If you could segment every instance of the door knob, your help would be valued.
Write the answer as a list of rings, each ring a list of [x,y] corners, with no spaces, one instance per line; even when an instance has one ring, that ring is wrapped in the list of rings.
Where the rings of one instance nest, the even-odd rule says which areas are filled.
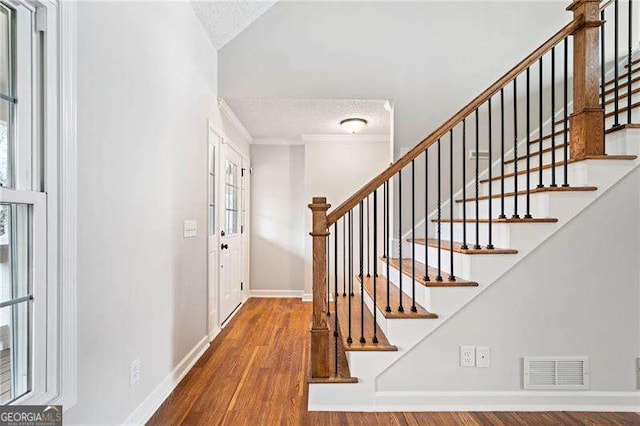
[[[228,249],[228,244],[221,244],[221,248],[222,250],[227,249]]]

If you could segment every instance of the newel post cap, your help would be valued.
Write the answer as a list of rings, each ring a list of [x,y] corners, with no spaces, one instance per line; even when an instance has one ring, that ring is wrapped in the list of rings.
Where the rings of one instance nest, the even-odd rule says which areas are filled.
[[[312,210],[324,210],[324,211],[328,210],[331,206],[331,204],[328,204],[327,201],[326,197],[313,197],[312,199],[312,203],[307,206]]]

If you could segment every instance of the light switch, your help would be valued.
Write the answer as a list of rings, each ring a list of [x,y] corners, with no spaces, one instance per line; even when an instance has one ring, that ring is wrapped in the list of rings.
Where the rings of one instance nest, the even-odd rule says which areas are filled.
[[[197,236],[197,222],[194,220],[186,220],[184,221],[183,230],[183,237],[186,238],[192,238]]]

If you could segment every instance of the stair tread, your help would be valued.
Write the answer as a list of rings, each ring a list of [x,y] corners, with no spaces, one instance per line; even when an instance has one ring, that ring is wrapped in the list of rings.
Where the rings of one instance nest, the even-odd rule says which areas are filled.
[[[474,254],[518,254],[517,250],[513,249],[493,248],[494,249],[482,248],[473,248],[473,246],[470,242],[467,249],[462,248],[462,243],[458,242],[453,242],[453,248],[454,252],[473,255]],[[434,238],[426,239],[415,239],[413,240],[409,239],[406,241],[422,245],[428,245],[429,247],[436,248],[438,247],[438,240]],[[442,250],[450,251],[450,241],[442,239],[441,244]]]
[[[626,100],[626,99],[628,95],[628,90],[625,90],[625,91],[621,93],[619,91],[618,96],[618,100]],[[616,96],[610,98],[605,100],[605,106],[608,105],[615,103]],[[632,96],[640,92],[640,87],[636,87],[638,88],[632,89],[631,94]]]
[[[399,312],[398,308],[400,304],[400,289],[395,285],[389,285],[389,306],[392,312],[386,312],[387,300],[386,301],[387,279],[379,276],[376,280],[375,286],[377,295],[376,300],[376,305],[383,314],[385,318],[392,319],[437,319],[438,315],[430,312],[416,302],[416,312],[411,312],[411,298],[403,294],[403,302],[404,312]],[[364,286],[369,296],[373,299],[374,280],[372,276],[370,277],[364,277]],[[359,282],[360,277],[357,277]]]
[[[550,133],[546,135],[545,135],[540,139],[539,137],[535,139],[530,140],[528,144],[539,144],[542,138],[543,141],[552,138],[552,136],[562,136],[565,131],[563,127],[561,130],[557,131],[554,133]],[[567,128],[567,132],[569,132],[571,128]]]
[[[618,76],[618,81],[619,81],[628,77],[629,72],[628,71],[624,73],[619,75]],[[615,77],[605,82],[604,87],[608,86],[612,84],[616,81]],[[632,66],[631,73],[633,75],[640,71],[640,67],[637,67],[633,68]],[[632,64],[633,66],[633,61]]]
[[[608,134],[616,132],[621,130],[628,129],[638,129],[640,128],[640,124],[632,123],[628,123],[630,124],[620,124],[619,126],[613,127],[610,128],[605,130],[605,134]]]
[[[594,186],[572,186],[566,187],[559,186],[555,187],[531,188],[530,191],[531,194],[537,193],[552,192],[585,192],[596,191],[598,188]],[[469,202],[475,202],[476,198],[472,197],[465,200],[460,199],[456,199],[456,203]],[[517,193],[513,192],[506,192],[503,197],[513,197]],[[478,201],[490,199],[488,195],[484,195],[477,198],[477,199]],[[525,190],[519,190],[516,195],[526,195],[527,191]],[[502,195],[498,193],[499,194],[493,194],[490,198],[501,198]]]
[[[625,81],[619,84],[618,88],[619,90],[628,86],[628,82],[626,79]],[[613,87],[604,91],[605,96],[615,92],[615,87]],[[632,85],[637,82],[640,81],[640,76],[638,77],[633,77],[632,80]]]
[[[605,112],[604,117],[606,118],[604,119],[609,118],[615,115],[615,111],[611,111],[609,112]],[[620,108],[619,109],[618,113],[621,114],[627,111],[629,107],[625,106]],[[637,108],[640,107],[640,102],[636,102],[631,105],[632,110]],[[564,123],[564,118],[563,118],[556,121],[554,125],[560,125]],[[570,116],[568,119],[570,120]]]
[[[554,223],[558,222],[558,218],[495,218],[490,221],[493,223],[523,223]],[[489,223],[489,218],[481,218],[477,220],[478,223]],[[476,220],[467,218],[465,221],[467,223],[476,223]],[[453,223],[462,223],[464,219],[453,219]],[[449,219],[441,219],[441,223],[449,223],[452,221]],[[437,219],[432,219],[432,223],[438,223]]]
[[[589,160],[633,160],[637,159],[637,155],[603,155],[599,156],[588,156],[583,159],[575,160],[577,159],[569,159],[567,163],[569,164]],[[537,172],[541,169],[537,166],[529,169],[529,173]],[[560,162],[556,162],[554,167],[560,167],[564,165],[564,161]],[[516,174],[512,172],[504,175],[505,178],[513,177]],[[518,172],[518,175],[526,175],[527,170],[522,170]],[[492,177],[492,181],[497,181],[501,180],[501,176]],[[489,182],[489,178],[481,179],[479,183],[485,183]],[[554,166],[551,164],[543,165],[543,170]],[[606,132],[610,132],[614,130],[619,130],[616,128],[612,129]]]
[[[361,299],[359,290],[354,284],[354,295],[350,297],[351,301],[351,336],[353,341],[350,345],[347,340],[349,336],[348,294],[347,296],[338,295],[338,320],[342,342],[346,351],[397,351],[397,347],[390,344],[380,327],[376,324],[376,337],[379,339],[377,344],[372,342],[374,326],[374,321],[372,313],[364,303],[364,331],[361,330]],[[333,316],[335,312],[335,304],[331,300],[330,307],[331,317],[326,319],[333,321]],[[359,340],[361,335],[365,338],[366,342],[361,344]]]
[[[555,147],[549,147],[542,150],[542,154],[547,153],[552,151],[555,150],[563,149],[564,147],[564,141],[560,141],[562,142],[556,144]],[[529,153],[529,157],[536,157],[540,155],[540,151],[534,151],[536,152],[531,152]],[[510,159],[503,161],[505,165],[513,163],[516,161],[516,159]],[[525,154],[518,157],[517,157],[517,161],[521,161],[526,159],[527,155]],[[567,143],[567,152],[569,152],[569,147]]]
[[[449,274],[442,274],[442,281],[435,281],[438,274],[437,268],[428,266],[428,271],[429,281],[425,280],[426,265],[423,262],[415,261],[416,271],[415,280],[426,287],[471,287],[478,286],[477,282],[465,280],[458,277],[453,281],[449,280]],[[402,273],[411,279],[412,276],[412,259],[402,259]],[[399,269],[400,262],[398,258],[391,258],[389,261],[389,265],[398,271]],[[382,261],[386,261],[383,257]]]

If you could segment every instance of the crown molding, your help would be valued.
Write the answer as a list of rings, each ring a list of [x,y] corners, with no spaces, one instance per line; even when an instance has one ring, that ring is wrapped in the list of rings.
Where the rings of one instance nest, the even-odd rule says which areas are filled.
[[[302,145],[305,143],[299,139],[275,138],[257,138],[252,141],[251,145]]]
[[[221,113],[232,125],[249,144],[253,143],[253,138],[249,132],[236,115],[227,103],[223,99],[219,98],[218,101],[219,109]]]

